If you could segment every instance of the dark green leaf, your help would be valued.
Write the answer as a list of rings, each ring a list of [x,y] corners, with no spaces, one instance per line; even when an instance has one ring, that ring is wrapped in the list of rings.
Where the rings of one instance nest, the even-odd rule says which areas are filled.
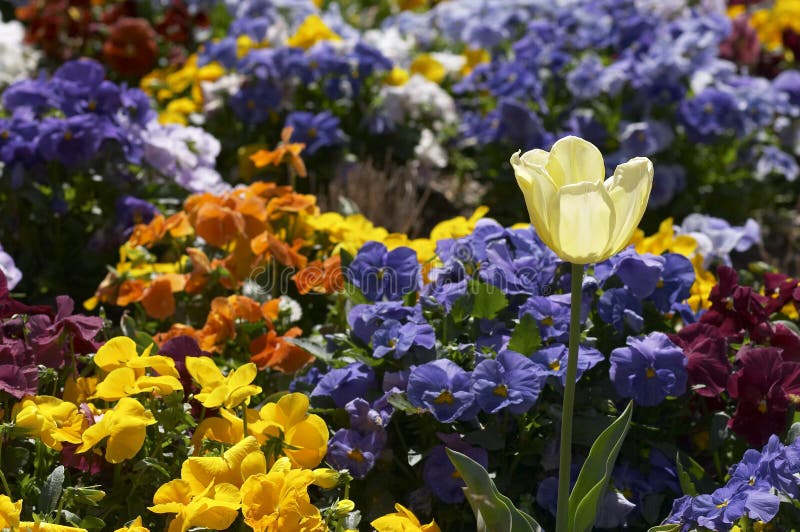
[[[105,522],[101,518],[94,516],[85,516],[80,522],[77,526],[88,530],[102,530],[105,526]]]
[[[647,532],[679,532],[682,525],[678,524],[666,524],[652,527]]]
[[[353,284],[349,282],[345,282],[344,290],[352,304],[366,304],[371,303],[359,288]]]
[[[450,459],[466,484],[465,495],[471,506],[476,517],[478,532],[541,532],[541,528],[533,518],[516,508],[510,499],[500,493],[484,468],[472,459],[458,452],[447,448],[447,453]]]
[[[394,407],[404,412],[412,414],[416,414],[420,412],[420,410],[409,402],[404,394],[400,393],[396,393],[388,396],[387,401]]]
[[[541,337],[537,322],[530,314],[525,314],[515,327],[509,342],[508,348],[526,356],[529,356],[539,348],[541,344]]]
[[[480,430],[466,434],[465,439],[468,443],[482,447],[489,451],[498,451],[504,449],[506,445],[505,435],[502,431],[492,430]]]
[[[478,318],[492,319],[502,310],[508,306],[508,300],[501,290],[497,287],[478,281],[470,281],[469,288],[474,296],[474,302],[472,312],[473,317]]]
[[[59,499],[60,499],[65,478],[64,467],[58,465],[47,478],[40,494],[37,508],[40,513],[45,514],[52,512],[57,508]]]
[[[568,530],[572,532],[586,532],[591,530],[595,521],[598,509],[605,492],[615,462],[630,425],[633,409],[632,400],[619,417],[604,431],[600,435],[592,446],[588,456],[582,467],[575,485],[570,495],[569,504],[570,512]]]
[[[283,339],[297,346],[306,351],[315,357],[326,362],[330,362],[332,359],[332,355],[328,353],[325,347],[317,343],[305,338],[295,338],[284,336]]]
[[[694,460],[689,456],[682,452],[678,452],[676,456],[676,467],[681,489],[684,495],[694,496],[698,495],[698,491],[695,485],[695,481],[702,478],[705,473],[704,469]]]

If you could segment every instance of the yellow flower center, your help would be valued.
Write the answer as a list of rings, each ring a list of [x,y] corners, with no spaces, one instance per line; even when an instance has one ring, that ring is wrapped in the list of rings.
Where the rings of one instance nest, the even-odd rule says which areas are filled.
[[[560,369],[560,362],[559,360],[555,360],[551,362],[550,362],[549,366],[552,371],[559,371]]]
[[[10,133],[6,130],[5,130],[0,133],[0,138],[4,139],[8,139],[10,137]]]
[[[360,463],[364,461],[365,459],[362,452],[358,449],[354,449],[349,452],[348,451],[348,456],[350,459]]]
[[[544,318],[541,321],[542,324],[548,327],[552,327],[554,325],[554,321],[552,317],[548,316]]]
[[[454,402],[454,398],[449,390],[443,390],[435,400],[434,398],[434,403],[439,404],[445,404],[452,405]]]
[[[767,411],[767,403],[765,399],[761,399],[759,402],[757,409],[761,414],[765,414]]]
[[[499,384],[494,388],[493,393],[495,395],[502,397],[506,397],[508,396],[508,392],[507,387],[503,384]]]
[[[648,367],[646,370],[646,376],[648,379],[651,378],[655,377],[656,373],[654,369],[652,367]]]
[[[721,503],[716,505],[717,508],[723,508],[727,506],[728,506],[729,502],[730,501],[726,500],[722,502]]]
[[[664,283],[663,279],[659,279],[656,286],[658,288],[663,288],[664,284]]]
[[[308,131],[308,137],[311,139],[313,139],[317,137],[318,133],[317,129],[315,127],[311,127]]]
[[[71,140],[72,140],[73,136],[72,132],[68,129],[64,132],[63,138],[68,141]]]
[[[87,105],[88,110],[93,111],[96,109],[97,105],[96,101],[94,100],[90,100]]]

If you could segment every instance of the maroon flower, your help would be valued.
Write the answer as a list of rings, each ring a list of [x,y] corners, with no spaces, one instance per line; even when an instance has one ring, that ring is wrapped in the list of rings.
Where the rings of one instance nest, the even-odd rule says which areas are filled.
[[[712,304],[710,309],[701,317],[701,322],[716,326],[724,337],[729,340],[740,341],[745,331],[749,333],[756,332],[761,324],[767,321],[769,315],[766,309],[768,298],[759,294],[750,287],[738,285],[738,276],[732,268],[721,265],[718,269],[719,284],[712,288],[709,298]]]
[[[728,426],[738,434],[744,437],[750,446],[759,447],[765,444],[771,434],[782,434],[786,426],[786,416],[790,403],[800,398],[800,363],[784,361],[781,355],[781,349],[774,347],[756,347],[744,346],[737,355],[736,360],[742,367],[728,380],[728,390],[732,398],[738,399],[737,408]]]
[[[57,313],[54,319],[46,315],[31,316],[28,322],[29,333],[28,340],[34,351],[38,363],[53,368],[59,368],[63,367],[66,355],[71,353],[84,354],[95,352],[100,345],[94,339],[98,332],[102,329],[104,324],[102,318],[79,315],[72,315],[74,308],[74,301],[68,296],[57,296]]]
[[[111,28],[110,34],[103,47],[103,56],[106,63],[114,70],[123,76],[136,77],[141,76],[151,70],[157,59],[157,47],[155,37],[155,33],[147,20],[139,18],[130,18],[126,17],[118,19]]]
[[[16,314],[41,314],[52,315],[52,309],[47,306],[32,306],[26,305],[12,298],[9,291],[6,276],[0,270],[0,319],[9,318]]]
[[[190,393],[195,387],[191,376],[186,367],[186,357],[212,356],[209,352],[201,350],[200,346],[195,338],[185,335],[180,335],[166,341],[159,349],[158,354],[171,357],[174,361],[180,377],[185,393]]]
[[[745,13],[735,18],[732,24],[732,30],[728,37],[720,44],[720,56],[724,58],[743,65],[751,66],[757,63],[760,55],[761,45],[756,31],[749,23],[749,15]]]
[[[725,391],[731,369],[731,365],[727,355],[727,343],[716,327],[702,323],[695,323],[685,327],[677,334],[670,336],[674,343],[683,349],[684,354],[687,358],[687,369],[690,387],[699,395],[707,397],[714,397]]]

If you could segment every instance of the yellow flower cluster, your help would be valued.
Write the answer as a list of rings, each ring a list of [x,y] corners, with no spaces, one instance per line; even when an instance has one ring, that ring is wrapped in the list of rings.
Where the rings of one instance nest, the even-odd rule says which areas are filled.
[[[756,31],[760,40],[768,50],[777,50],[783,45],[783,34],[785,30],[790,30],[796,33],[800,33],[800,0],[775,0],[774,4],[769,8],[758,9],[751,14],[750,24]],[[788,60],[794,60],[793,56]]]
[[[132,458],[140,451],[145,439],[147,426],[157,423],[152,412],[133,396],[141,395],[162,396],[183,391],[173,360],[169,357],[149,355],[150,347],[139,356],[135,343],[127,336],[110,339],[94,356],[95,365],[102,374],[102,378],[84,378],[68,381],[63,398],[44,395],[25,397],[15,404],[12,413],[16,428],[25,436],[38,438],[49,448],[60,452],[65,444],[74,444],[76,453],[85,453],[98,447],[105,441],[105,460],[115,464]],[[97,399],[110,402],[117,401],[114,406],[102,409],[87,401]],[[154,376],[148,370],[159,373]]]
[[[316,469],[326,452],[329,434],[326,423],[318,416],[308,413],[309,399],[299,392],[283,396],[277,403],[268,403],[258,410],[247,409],[248,425],[239,419],[227,408],[220,408],[220,417],[207,418],[200,423],[194,434],[195,454],[201,453],[203,439],[208,439],[233,445],[220,456],[192,456],[183,463],[180,478],[172,480],[161,486],[154,495],[152,512],[175,514],[169,526],[169,532],[183,531],[196,526],[217,530],[227,529],[241,512],[245,523],[255,531],[321,531],[327,528],[318,508],[311,503],[307,489],[312,483],[328,490],[338,483],[338,472],[325,468]],[[196,396],[204,404],[220,404],[224,393],[215,393],[220,389],[230,389],[220,382],[216,388],[208,384],[217,377],[209,362],[188,367],[194,377],[201,375],[203,389],[214,388],[209,392],[202,391]],[[240,381],[238,390],[248,390],[249,378],[236,375],[230,379]],[[249,392],[239,393],[240,404],[246,402],[241,397]],[[271,451],[265,455],[262,446]]]
[[[716,285],[717,281],[713,273],[705,269],[703,265],[703,256],[696,252],[697,242],[694,238],[688,235],[674,235],[673,218],[668,218],[661,222],[658,232],[646,237],[641,229],[637,229],[631,242],[638,253],[650,253],[658,256],[666,251],[683,255],[691,260],[695,273],[695,281],[691,288],[688,303],[694,312],[710,307],[710,302],[708,298],[712,288]]]

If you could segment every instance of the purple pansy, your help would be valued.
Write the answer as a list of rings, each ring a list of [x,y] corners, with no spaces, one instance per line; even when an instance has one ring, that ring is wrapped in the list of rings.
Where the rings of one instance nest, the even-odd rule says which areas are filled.
[[[563,342],[567,340],[569,332],[570,309],[569,304],[553,296],[548,297],[542,296],[532,296],[525,301],[519,308],[519,318],[525,315],[529,315],[537,320],[538,325],[541,336],[544,340],[550,340],[558,342]]]
[[[379,242],[372,241],[365,244],[361,248],[347,270],[348,280],[361,290],[365,297],[372,301],[391,300],[398,300],[405,294],[416,290],[419,284],[419,265],[415,251],[406,247],[399,247],[389,252],[385,245]]]
[[[326,459],[335,469],[346,469],[356,478],[363,478],[374,467],[376,459],[382,450],[385,443],[385,434],[380,432],[371,432],[365,434],[353,429],[339,429],[331,438],[328,444],[328,452]]]
[[[408,380],[407,393],[409,402],[417,408],[423,408],[431,412],[436,419],[444,423],[450,423],[458,419],[466,420],[474,417],[477,412],[477,406],[474,394],[471,389],[470,374],[455,363],[447,359],[440,359],[416,367],[412,370]]]
[[[330,396],[336,406],[342,408],[353,399],[360,397],[364,397],[375,388],[376,382],[374,371],[368,366],[362,363],[354,362],[344,367],[331,369],[326,375],[322,377],[311,393],[311,397]]]
[[[522,414],[531,408],[538,398],[543,382],[547,375],[542,368],[523,355],[510,351],[499,353],[496,359],[488,359],[481,362],[476,366],[472,374],[472,389],[475,394],[476,400],[481,409],[488,413],[495,413],[507,408],[512,414]]]
[[[637,334],[642,328],[644,320],[641,301],[627,288],[613,288],[606,290],[600,298],[597,306],[598,314],[603,321],[612,325],[616,331],[620,333],[624,332],[626,327]]]
[[[286,125],[293,128],[291,140],[297,142],[306,143],[305,152],[311,155],[323,147],[334,146],[341,144],[346,141],[346,136],[339,127],[339,118],[327,111],[318,114],[302,111],[294,111],[287,116]]]
[[[568,356],[568,347],[563,344],[554,344],[554,345],[538,350],[530,356],[530,359],[544,370],[548,376],[556,377],[563,387],[566,383],[566,375]],[[605,359],[602,353],[593,348],[579,345],[576,381],[579,380],[584,372],[592,368]]]
[[[450,504],[456,504],[464,501],[464,491],[465,483],[446,454],[446,448],[452,449],[473,459],[485,468],[488,467],[488,454],[485,449],[471,446],[461,440],[459,434],[437,434],[444,443],[433,448],[427,458],[423,470],[423,476],[425,483],[435,496],[444,502]]]
[[[609,374],[620,396],[633,398],[636,403],[645,406],[656,406],[668,396],[678,396],[685,393],[687,380],[687,361],[681,349],[677,346],[663,333],[656,332],[642,338],[628,337],[627,346],[612,350],[610,359],[611,365]]]
[[[396,320],[386,320],[372,336],[373,352],[373,357],[382,358],[390,354],[396,359],[401,359],[410,353],[423,358],[433,355],[433,349],[436,341],[434,329],[428,323],[418,323],[410,322],[403,324]]]

